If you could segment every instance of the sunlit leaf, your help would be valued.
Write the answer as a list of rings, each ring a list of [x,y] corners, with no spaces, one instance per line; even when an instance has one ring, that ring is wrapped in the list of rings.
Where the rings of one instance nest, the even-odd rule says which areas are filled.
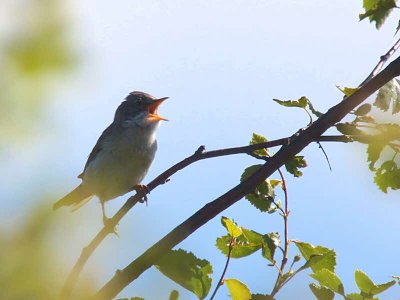
[[[359,270],[355,270],[355,280],[358,287],[364,295],[371,296],[381,293],[389,288],[395,284],[397,282],[394,280],[383,284],[377,285],[363,272]]]
[[[291,100],[283,101],[278,99],[274,99],[272,100],[279,104],[286,107],[295,107],[306,108],[308,103],[308,98],[304,96],[297,100]]]
[[[251,298],[251,294],[249,288],[243,283],[238,280],[234,279],[227,279],[223,282],[227,285],[228,291],[229,289],[231,299],[234,300],[250,300]]]
[[[266,180],[259,184],[255,190],[251,194],[246,195],[246,199],[249,200],[251,204],[261,211],[265,212],[269,210],[271,206],[272,201],[275,197],[274,189],[270,182],[268,178]],[[245,169],[241,177],[241,183],[245,180],[255,172],[263,165],[260,164],[258,165],[254,165],[249,167]]]
[[[359,15],[360,20],[362,20],[368,17],[370,21],[371,22],[375,22],[376,24],[376,28],[380,28],[392,10],[392,9],[396,7],[396,1],[394,0],[364,0],[363,2],[363,6],[365,10],[365,12]]]
[[[314,284],[310,284],[309,286],[312,292],[318,300],[330,300],[334,299],[334,292],[328,288]]]
[[[250,142],[250,145],[262,143],[267,142],[267,140],[264,136],[254,133],[253,132],[252,139]],[[268,150],[269,149],[260,149],[253,151],[253,152],[258,155],[263,156],[269,155]]]
[[[311,277],[318,281],[321,286],[324,286],[341,295],[344,295],[344,288],[341,281],[338,276],[334,273],[327,269],[322,269],[312,274],[310,274]]]
[[[160,258],[155,265],[155,266],[160,272],[177,283],[195,294],[198,298],[202,299],[206,297],[211,287],[212,280],[209,275],[213,272],[211,264],[206,260],[198,259],[193,253],[180,249],[176,250],[171,250]]]
[[[297,241],[293,241],[299,250],[306,261],[310,261],[309,267],[315,272],[322,269],[327,269],[334,272],[336,264],[336,253],[331,249],[321,246],[314,246],[308,243]],[[321,257],[313,257],[318,254]]]
[[[336,86],[341,92],[347,96],[351,96],[353,94],[358,90],[360,89],[358,88],[352,88],[346,87],[342,88],[338,86]]]
[[[263,236],[263,249],[262,253],[265,258],[272,262],[274,261],[274,256],[276,248],[279,247],[280,243],[280,237],[278,232],[273,232],[267,234]]]
[[[377,169],[375,174],[374,181],[376,183],[380,190],[381,190],[385,193],[387,193],[387,189],[390,188],[394,190],[400,189],[400,171],[397,166],[396,163],[390,160],[391,161],[386,161],[382,164],[380,168]]]
[[[241,227],[242,233],[240,236],[235,239],[235,243],[233,243],[231,251],[231,258],[238,258],[242,257],[247,256],[257,251],[263,247],[264,243],[263,236],[257,232]],[[225,235],[217,239],[216,244],[217,248],[221,250],[224,255],[228,255],[229,251],[229,246],[233,237],[229,235]]]
[[[290,173],[296,177],[299,177],[303,175],[303,172],[300,171],[299,168],[303,168],[307,167],[307,163],[303,156],[296,156],[291,159],[287,161],[286,160],[285,166],[286,170]]]
[[[225,217],[221,217],[221,222],[226,229],[228,230],[230,236],[231,235],[233,237],[237,237],[241,235],[242,233],[242,232],[241,228],[236,225],[233,221]]]
[[[400,110],[400,84],[398,79],[393,79],[387,83],[382,87],[380,88],[373,105],[384,111],[387,112],[392,104],[392,114],[397,114]]]

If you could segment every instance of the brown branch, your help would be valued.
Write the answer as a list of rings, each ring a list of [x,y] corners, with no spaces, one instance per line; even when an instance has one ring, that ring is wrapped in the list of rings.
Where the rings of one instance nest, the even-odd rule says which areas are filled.
[[[147,185],[149,191],[151,191],[158,186],[167,182],[172,175],[193,163],[200,160],[217,157],[229,155],[248,153],[258,149],[269,148],[288,144],[292,138],[289,137],[262,143],[246,146],[229,148],[210,151],[204,151],[205,147],[201,146],[196,150],[194,154],[182,160],[159,175]],[[61,299],[68,299],[70,296],[75,285],[79,275],[89,258],[104,239],[111,233],[113,233],[113,229],[132,207],[138,203],[141,199],[139,195],[136,194],[129,198],[113,217],[109,219],[107,226],[103,227],[99,233],[94,238],[87,247],[84,247],[79,258],[68,276],[61,292]],[[350,142],[353,140],[347,136],[341,135],[322,136],[316,141],[331,142]]]
[[[352,110],[363,102],[368,97],[393,78],[400,75],[400,58],[398,58],[391,63],[381,72],[363,85],[352,95],[344,98],[341,102],[331,108],[323,115],[306,129],[300,132],[296,137],[292,138],[289,145],[284,146],[261,167],[247,179],[236,186],[221,196],[206,205],[170,232],[122,270],[117,272],[110,281],[105,284],[95,295],[95,299],[111,299],[117,295],[120,291],[156,262],[158,258],[178,244],[199,228],[217,215],[255,189],[258,184],[270,176],[289,159],[297,154],[313,141],[318,140],[321,135],[336,123],[340,121]]]

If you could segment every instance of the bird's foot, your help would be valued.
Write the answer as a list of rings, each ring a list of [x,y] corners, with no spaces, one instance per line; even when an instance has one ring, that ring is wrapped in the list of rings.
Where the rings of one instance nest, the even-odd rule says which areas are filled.
[[[150,192],[149,187],[148,189],[147,185],[139,184],[135,186],[134,185],[134,189],[141,199],[139,202],[144,203],[146,203],[146,207],[148,202],[147,194],[151,193]]]
[[[116,224],[113,224],[112,219],[105,216],[103,216],[103,223],[104,227],[109,231],[107,232],[114,234],[118,237],[120,237],[119,236],[118,232],[116,228]]]

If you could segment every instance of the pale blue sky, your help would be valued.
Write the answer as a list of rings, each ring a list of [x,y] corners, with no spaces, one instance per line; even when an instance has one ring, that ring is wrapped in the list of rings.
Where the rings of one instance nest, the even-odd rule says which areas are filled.
[[[92,1],[75,1],[68,8],[74,26],[70,37],[81,53],[81,69],[71,78],[58,84],[41,136],[30,150],[11,157],[3,164],[14,167],[5,181],[6,190],[1,191],[2,197],[13,197],[4,210],[4,225],[21,219],[33,193],[57,191],[55,197],[60,197],[80,183],[76,177],[82,170],[88,154],[102,131],[110,122],[117,106],[130,91],[141,90],[158,97],[170,96],[160,109],[160,114],[171,121],[161,125],[158,134],[159,151],[145,183],[165,169],[190,154],[203,143],[208,150],[248,144],[253,131],[273,139],[290,135],[308,122],[307,116],[300,111],[283,108],[273,102],[273,98],[294,99],[307,95],[322,112],[341,99],[341,95],[334,85],[355,86],[362,81],[379,59],[394,42],[393,35],[397,20],[393,16],[380,32],[367,22],[358,22],[358,15],[361,11],[361,1],[254,1]],[[359,268],[368,274],[378,283],[389,281],[391,275],[400,275],[397,236],[400,229],[398,192],[382,193],[373,185],[373,178],[367,167],[364,147],[359,145],[325,144],[333,169],[330,173],[323,155],[316,145],[311,145],[303,152],[309,164],[300,180],[287,175],[290,198],[290,238],[335,249],[337,253],[337,272],[343,281],[347,292],[356,292],[354,270]],[[96,272],[100,276],[99,287],[109,280],[117,268],[122,268],[187,217],[238,183],[243,168],[259,162],[243,155],[199,162],[172,177],[170,182],[150,193],[148,208],[143,205],[134,208],[119,225],[120,238],[109,237],[89,263],[87,274]],[[77,229],[61,232],[74,243],[66,243],[63,250],[67,262],[72,263],[101,225],[100,207],[95,200],[73,215],[63,210],[55,212],[66,221],[80,224]],[[238,279],[247,284],[253,293],[270,293],[276,273],[259,254],[232,262],[225,277]],[[225,258],[214,245],[215,239],[225,233],[218,216],[178,246],[212,262],[214,270],[214,285],[221,274]],[[121,293],[120,297],[139,296],[148,299],[166,299],[170,290],[179,289],[182,299],[196,299],[152,268]],[[282,230],[282,223],[278,215],[263,215],[243,199],[221,215],[234,219],[239,225],[264,233]],[[278,294],[277,299],[311,299],[307,284],[313,282],[306,270]],[[380,299],[400,299],[398,286],[381,295]],[[106,204],[109,212],[118,210],[127,196]],[[227,290],[222,286],[218,299],[227,299]],[[293,246],[290,251],[291,257],[298,252]]]

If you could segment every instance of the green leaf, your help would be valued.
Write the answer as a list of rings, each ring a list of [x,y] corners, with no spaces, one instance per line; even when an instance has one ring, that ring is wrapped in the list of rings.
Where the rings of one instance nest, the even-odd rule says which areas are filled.
[[[341,92],[347,96],[351,96],[352,95],[358,90],[360,89],[358,88],[352,88],[346,87],[342,88],[338,86],[336,86]]]
[[[312,274],[310,274],[311,277],[318,281],[321,286],[324,286],[328,288],[341,295],[344,295],[344,288],[341,281],[338,276],[334,273],[327,269],[322,269]]]
[[[178,300],[179,296],[179,292],[176,290],[172,290],[174,291],[171,291],[169,298],[169,300]]]
[[[274,254],[277,247],[279,247],[280,243],[280,237],[278,232],[273,232],[267,234],[263,236],[263,246],[262,255],[267,259],[272,262],[274,262]]]
[[[252,294],[251,296],[251,300],[274,300],[276,299],[269,295],[257,294]]]
[[[334,299],[334,292],[331,290],[325,287],[316,285],[317,284],[310,284],[309,286],[312,292],[318,300],[330,300]]]
[[[373,281],[363,272],[359,270],[356,270],[355,273],[355,280],[358,287],[363,293],[370,294],[370,292],[374,287],[375,285]]]
[[[298,169],[307,167],[307,163],[303,156],[296,156],[286,162],[285,165],[286,170],[293,175],[295,176],[293,177],[299,177],[303,175],[303,173]]]
[[[363,295],[356,293],[350,293],[352,294],[348,294],[345,296],[345,300],[365,300],[365,297]],[[368,299],[371,300],[373,299]]]
[[[313,114],[317,117],[319,118],[320,117],[324,114],[315,109],[310,100],[308,102],[308,107]]]
[[[132,297],[130,298],[120,298],[115,300],[146,300],[144,298],[138,297]]]
[[[334,126],[336,126],[337,130],[343,134],[348,135],[363,135],[364,133],[362,130],[358,129],[354,123],[338,123]]]
[[[357,123],[357,122],[370,123],[374,124],[376,122],[374,117],[369,115],[366,115],[362,116],[357,116],[354,122]]]
[[[279,104],[286,107],[295,107],[306,108],[309,100],[308,99],[308,98],[304,96],[297,100],[291,100],[283,101],[278,99],[274,99],[272,100]]]
[[[172,250],[168,252],[158,260],[155,266],[160,272],[177,283],[195,294],[198,298],[202,299],[206,297],[211,287],[212,280],[209,276],[212,272],[212,266],[208,261],[197,258],[193,253],[180,249],[176,250]]]
[[[268,141],[264,136],[254,133],[253,134],[251,142],[250,140],[250,145],[256,144],[263,143]],[[265,156],[269,155],[268,149],[264,148],[266,149],[261,149],[253,151],[253,153],[254,153],[261,156]]]
[[[238,280],[234,279],[227,279],[223,282],[227,285],[228,291],[229,289],[231,299],[236,300],[250,300],[251,298],[251,294],[249,288],[244,284]]]
[[[257,251],[263,247],[264,243],[262,235],[254,231],[246,229],[242,227],[242,235],[236,238],[235,242],[232,247],[231,254],[231,258],[238,258],[247,256]],[[229,244],[232,238],[229,234],[221,237],[216,240],[216,245],[218,249],[220,249],[223,254],[228,255],[229,249]]]
[[[251,204],[261,211],[264,212],[268,211],[271,207],[272,201],[275,197],[274,189],[270,182],[268,178],[266,180],[259,184],[255,190],[251,193],[245,196],[245,198],[250,201]],[[255,165],[249,167],[245,169],[241,177],[241,183],[245,180],[260,168],[263,165],[259,164]]]
[[[395,284],[397,282],[394,280],[383,284],[377,285],[363,272],[359,270],[355,270],[355,280],[357,285],[361,291],[363,295],[372,296],[381,293],[389,288]]]
[[[397,166],[395,162],[394,162],[390,160],[384,162],[379,169],[377,169],[375,174],[374,181],[381,190],[385,193],[387,193],[387,189],[390,188],[394,190],[400,189],[400,171]]]
[[[224,227],[228,230],[230,236],[235,237],[241,236],[242,232],[241,228],[237,226],[234,222],[229,219],[225,217],[221,217],[221,222]]]
[[[370,21],[371,22],[375,22],[376,24],[376,28],[379,29],[382,25],[392,10],[392,9],[396,7],[396,1],[394,0],[364,0],[363,2],[363,6],[365,10],[365,12],[359,15],[360,20],[362,20],[368,17]]]
[[[370,112],[371,110],[371,106],[372,108],[371,104],[367,103],[366,103],[362,105],[357,108],[354,112],[355,115],[360,116],[364,116]]]
[[[326,248],[321,246],[314,246],[308,243],[298,241],[294,241],[294,242],[301,253],[308,263],[305,267],[310,267],[314,272],[318,271],[322,269],[327,269],[334,272],[336,264],[336,253],[331,249]],[[318,257],[314,255],[320,255]]]
[[[389,110],[391,103],[392,105],[392,114],[397,114],[400,110],[400,84],[398,79],[393,79],[390,81],[381,88],[380,88],[374,103],[372,104],[385,112]]]
[[[376,143],[374,143],[368,144],[367,151],[367,161],[371,163],[369,165],[370,170],[375,170],[374,166],[385,146],[385,144],[378,142]]]

